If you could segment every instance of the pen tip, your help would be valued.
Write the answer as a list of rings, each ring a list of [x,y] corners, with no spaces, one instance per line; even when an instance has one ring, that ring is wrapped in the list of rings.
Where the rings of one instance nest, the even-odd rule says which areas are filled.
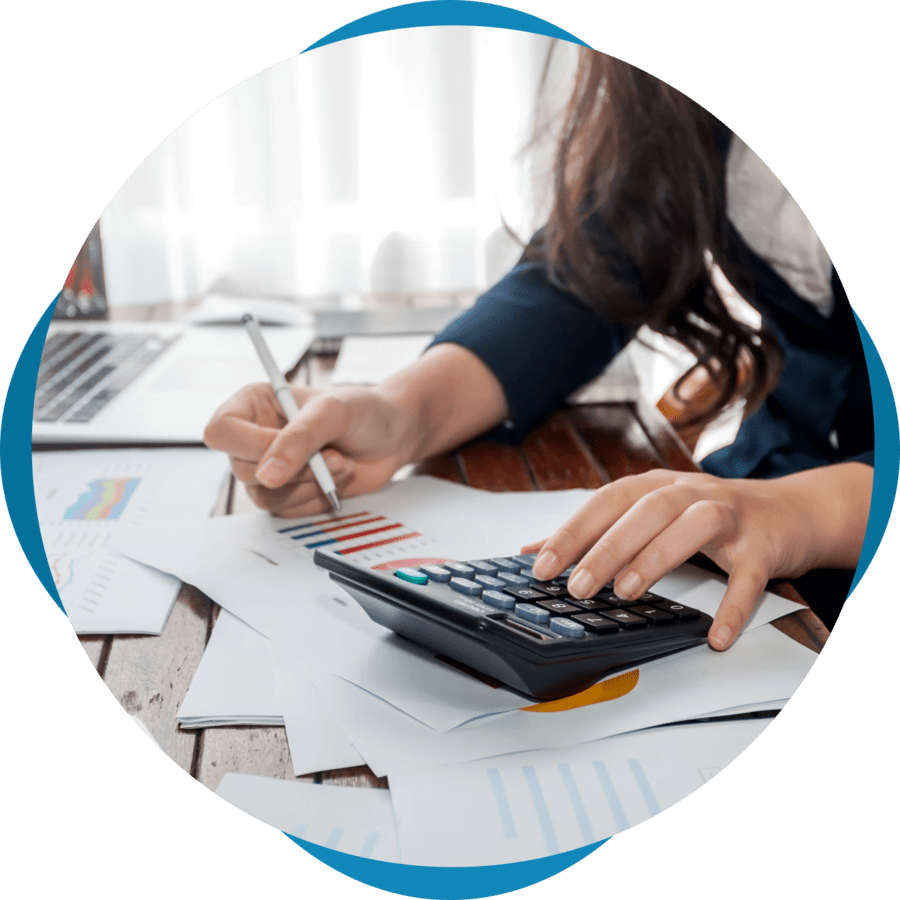
[[[341,512],[341,503],[339,497],[335,491],[329,491],[327,495],[330,502],[332,506],[334,512]]]

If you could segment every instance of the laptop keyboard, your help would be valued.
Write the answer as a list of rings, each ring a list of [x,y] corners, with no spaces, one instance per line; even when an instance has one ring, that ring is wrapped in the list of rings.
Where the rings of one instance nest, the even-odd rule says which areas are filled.
[[[54,334],[45,343],[37,380],[33,419],[37,422],[59,422],[86,423],[142,372],[177,338],[145,333],[114,333],[65,331]]]

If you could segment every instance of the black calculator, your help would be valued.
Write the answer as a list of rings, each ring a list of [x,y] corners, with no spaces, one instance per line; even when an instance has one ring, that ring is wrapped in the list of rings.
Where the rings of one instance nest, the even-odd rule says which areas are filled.
[[[610,583],[594,597],[583,601],[570,596],[565,585],[574,566],[552,581],[539,581],[532,575],[533,554],[467,561],[445,560],[405,560],[371,569],[354,563],[335,551],[317,549],[313,560],[360,603],[371,619],[392,631],[528,696],[542,700],[557,699],[585,689],[603,677],[705,642],[712,619],[708,614],[650,592],[630,601],[617,597]]]

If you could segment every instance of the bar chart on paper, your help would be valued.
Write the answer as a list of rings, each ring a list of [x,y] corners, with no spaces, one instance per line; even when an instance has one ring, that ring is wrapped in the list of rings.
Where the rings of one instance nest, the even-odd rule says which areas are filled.
[[[523,759],[523,765],[511,765],[507,759],[495,766],[489,761],[452,767],[452,773],[432,772],[427,787],[430,808],[442,810],[439,823],[413,797],[427,789],[422,784],[390,777],[404,862],[416,865],[492,865],[548,856],[597,843],[648,820],[704,784],[697,769],[683,771],[674,779],[671,767],[657,760],[619,757],[587,759],[577,751],[564,758],[562,753],[552,760]],[[477,839],[472,839],[469,822],[478,822]]]
[[[336,517],[329,516],[277,529],[282,540],[292,542],[302,556],[310,559],[317,548],[326,548],[343,556],[351,557],[360,564],[371,567],[410,553],[421,555],[436,543],[434,539],[426,537],[418,531],[388,516],[366,511],[362,511]]]
[[[172,518],[199,519],[208,515],[224,473],[223,462],[207,451],[185,450],[88,450],[61,453],[45,452],[33,454],[34,485],[39,524],[51,575],[71,624],[80,634],[128,633],[159,634],[165,622],[179,586],[177,579],[133,562],[110,549],[109,542],[125,533],[136,533],[153,522]]]

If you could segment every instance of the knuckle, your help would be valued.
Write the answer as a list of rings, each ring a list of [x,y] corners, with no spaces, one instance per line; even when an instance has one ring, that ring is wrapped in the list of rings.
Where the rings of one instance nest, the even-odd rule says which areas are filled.
[[[731,531],[733,524],[733,515],[729,507],[723,503],[711,500],[700,500],[692,505],[693,511],[712,526],[716,534],[720,534]]]

